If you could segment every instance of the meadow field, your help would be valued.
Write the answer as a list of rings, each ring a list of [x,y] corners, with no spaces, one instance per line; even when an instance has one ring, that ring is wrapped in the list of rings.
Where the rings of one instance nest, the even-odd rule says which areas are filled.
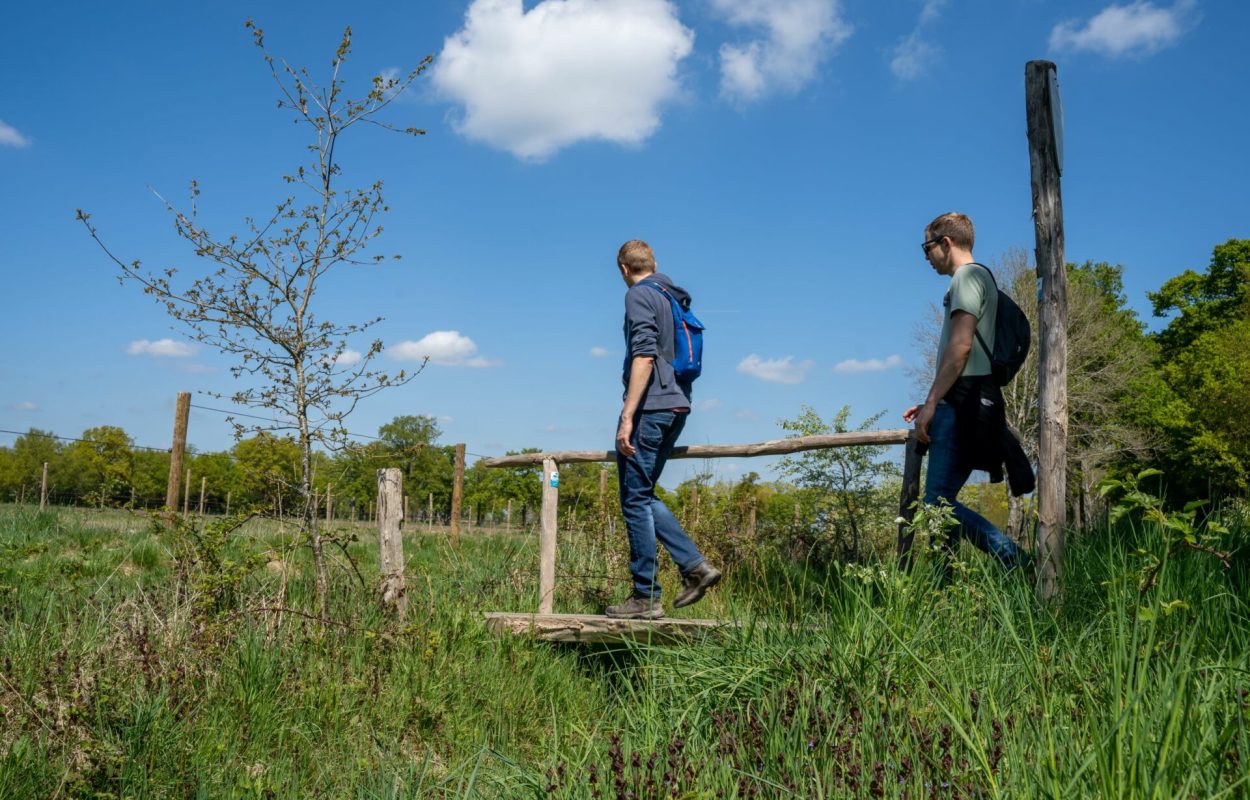
[[[1163,559],[1152,579],[1142,567],[1165,539],[1157,525],[1127,518],[1113,528],[1075,533],[1070,537],[1064,603],[1042,608],[1024,574],[1000,574],[975,552],[964,552],[945,582],[924,553],[909,573],[889,564],[821,565],[767,548],[727,570],[726,580],[701,603],[676,615],[739,620],[740,626],[686,645],[555,645],[488,632],[482,611],[534,609],[536,603],[537,535],[522,533],[466,533],[455,548],[441,532],[405,531],[409,612],[398,621],[379,610],[376,534],[366,525],[337,528],[329,620],[317,620],[307,548],[292,545],[295,529],[256,519],[234,530],[219,520],[164,527],[141,514],[63,510],[0,506],[0,798],[621,798],[1028,797],[1209,798],[1250,796],[1250,537],[1241,505],[1225,515],[1227,561],[1186,547]],[[591,524],[561,536],[557,611],[594,613],[624,590],[623,539]]]

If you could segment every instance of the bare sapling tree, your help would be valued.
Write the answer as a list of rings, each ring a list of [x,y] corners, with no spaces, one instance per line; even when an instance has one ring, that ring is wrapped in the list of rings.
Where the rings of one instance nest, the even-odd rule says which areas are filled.
[[[77,217],[120,271],[119,281],[137,284],[187,330],[188,336],[234,359],[230,374],[242,384],[235,392],[206,394],[269,413],[265,424],[230,419],[237,437],[259,431],[293,433],[301,453],[298,490],[302,500],[301,525],[314,557],[319,610],[324,617],[328,587],[325,559],[312,496],[313,446],[341,449],[347,441],[343,421],[362,399],[411,380],[415,373],[388,374],[375,368],[374,362],[384,345],[375,339],[357,361],[347,344],[380,322],[382,317],[347,324],[322,318],[316,295],[324,277],[333,270],[400,258],[368,253],[382,230],[377,218],[386,211],[380,180],[365,188],[339,188],[340,170],[335,151],[343,134],[363,122],[413,137],[425,132],[415,128],[399,128],[376,117],[430,65],[430,56],[402,78],[376,76],[368,93],[357,99],[348,99],[340,72],[351,50],[352,29],[346,28],[332,60],[329,85],[315,84],[306,67],[295,68],[265,48],[263,31],[249,20],[247,24],[279,89],[278,108],[290,110],[311,135],[307,160],[282,178],[290,192],[262,223],[247,217],[245,235],[216,236],[196,220],[197,184],[192,181],[189,210],[181,210],[158,195],[173,219],[176,231],[208,265],[184,272],[173,268],[154,273],[116,256],[103,242],[89,215],[79,209]]]

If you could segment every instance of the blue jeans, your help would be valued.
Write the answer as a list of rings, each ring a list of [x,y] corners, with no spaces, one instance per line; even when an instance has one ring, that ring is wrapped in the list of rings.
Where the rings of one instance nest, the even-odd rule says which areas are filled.
[[[655,487],[667,460],[684,426],[687,414],[670,411],[645,411],[636,416],[631,441],[636,450],[633,456],[625,457],[618,450],[617,459],[620,503],[627,530],[630,547],[630,563],[634,592],[639,596],[659,598],[662,589],[656,579],[657,565],[657,539],[662,543],[683,575],[703,562],[704,557],[663,502],[655,496]]]
[[[924,503],[935,506],[940,500],[944,500],[953,507],[958,526],[951,529],[947,544],[952,549],[956,546],[960,537],[968,539],[979,549],[989,554],[1005,567],[1014,566],[1021,557],[1021,552],[1017,545],[985,518],[957,501],[957,496],[973,470],[964,464],[958,454],[955,426],[955,409],[947,403],[939,403],[929,428],[930,439]]]

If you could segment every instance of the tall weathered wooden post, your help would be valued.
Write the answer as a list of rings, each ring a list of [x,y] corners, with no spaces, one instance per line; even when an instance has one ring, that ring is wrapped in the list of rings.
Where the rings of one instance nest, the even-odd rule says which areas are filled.
[[[182,473],[186,442],[190,403],[190,392],[179,392],[177,396],[170,464],[165,505],[168,511],[173,512],[177,510],[179,498],[179,484]]]
[[[1066,505],[1067,379],[1067,289],[1060,179],[1063,159],[1063,119],[1055,63],[1039,60],[1028,62],[1025,72],[1026,108],[1036,246],[1036,264],[1040,282],[1039,313],[1039,461],[1037,497],[1038,524],[1036,553],[1038,560],[1037,592],[1042,599],[1054,598],[1061,591]]]

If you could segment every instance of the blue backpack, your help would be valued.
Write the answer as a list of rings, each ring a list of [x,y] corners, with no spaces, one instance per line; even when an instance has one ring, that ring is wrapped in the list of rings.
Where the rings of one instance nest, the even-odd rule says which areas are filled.
[[[683,307],[663,286],[656,282],[644,280],[640,282],[657,290],[669,300],[673,316],[675,340],[674,356],[671,362],[676,378],[686,384],[701,376],[704,326],[687,307]]]

